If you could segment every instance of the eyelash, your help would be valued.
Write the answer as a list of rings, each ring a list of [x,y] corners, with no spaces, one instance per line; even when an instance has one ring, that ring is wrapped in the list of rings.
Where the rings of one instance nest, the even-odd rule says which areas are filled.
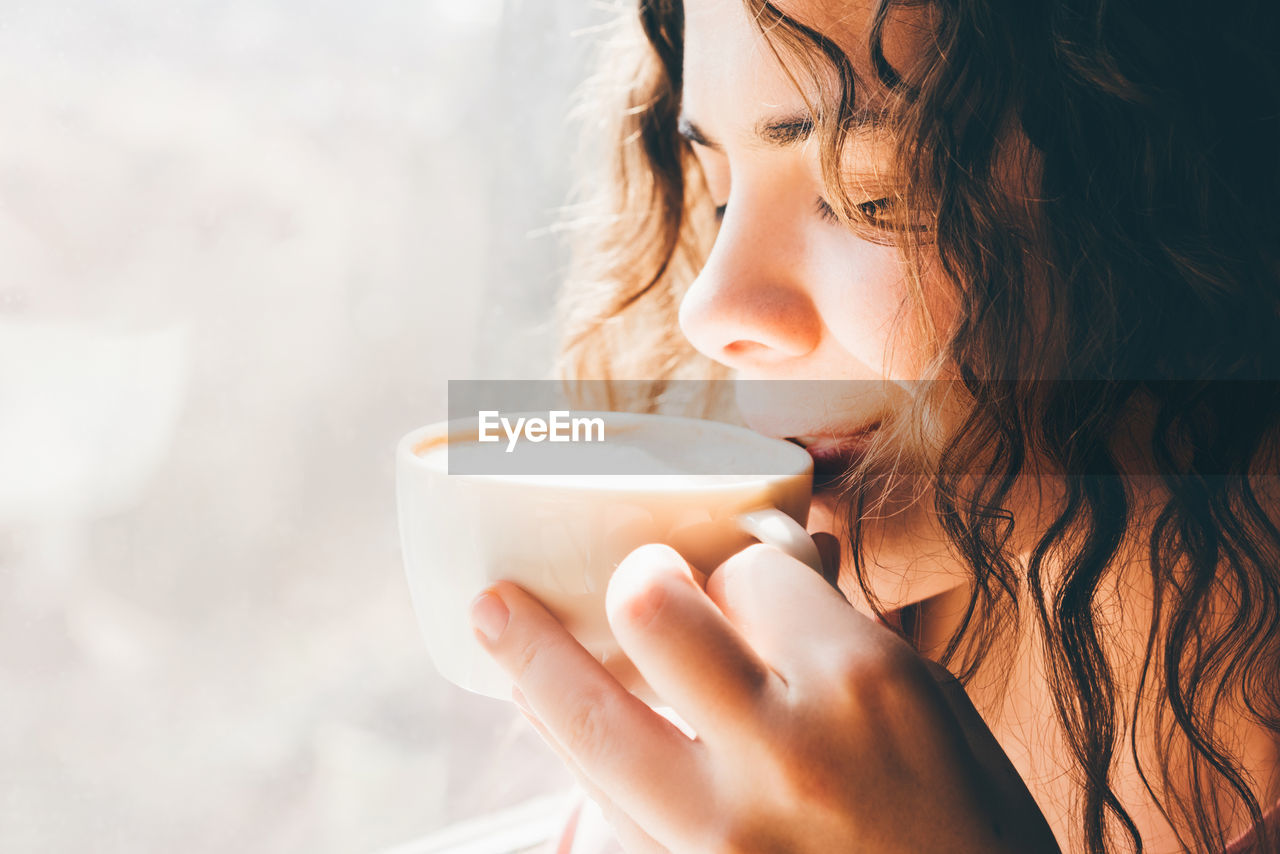
[[[834,224],[838,224],[840,221],[839,217],[827,202],[820,197],[816,200],[815,209],[820,218],[826,222]]]
[[[827,202],[819,197],[815,204],[815,211],[826,223],[840,224],[840,218]],[[884,198],[861,203],[858,207],[868,218],[873,219],[888,200]],[[714,208],[717,221],[722,221],[727,211],[727,203]]]

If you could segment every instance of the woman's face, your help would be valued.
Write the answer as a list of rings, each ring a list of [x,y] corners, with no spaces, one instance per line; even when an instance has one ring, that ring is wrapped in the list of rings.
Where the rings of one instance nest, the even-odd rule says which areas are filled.
[[[681,132],[692,142],[723,217],[714,247],[680,307],[680,324],[689,341],[702,353],[732,369],[738,380],[828,380],[841,382],[738,383],[738,401],[746,422],[760,432],[816,446],[850,440],[876,424],[906,395],[932,356],[932,344],[921,332],[899,249],[868,240],[836,220],[825,200],[817,143],[803,95],[758,32],[741,0],[685,0],[685,46]],[[865,44],[869,10],[856,3],[839,3],[839,21],[816,0],[796,0],[779,4],[786,13],[832,37],[847,49],[859,74],[870,78],[869,65],[853,48]],[[885,176],[890,149],[882,131],[866,129],[852,135],[843,168],[855,190],[854,202],[873,202],[889,194]],[[926,271],[923,283],[930,317],[944,328],[951,312],[933,275]],[[889,31],[885,50],[894,64],[909,59],[909,39]]]
[[[739,407],[746,422],[762,434],[801,441],[814,457],[817,476],[842,473],[866,448],[869,433],[912,395],[912,381],[923,376],[937,346],[916,321],[921,307],[942,336],[957,316],[948,288],[928,256],[920,283],[925,305],[916,304],[900,249],[867,239],[833,218],[825,202],[817,139],[811,138],[806,99],[760,35],[740,0],[686,0],[682,133],[691,140],[723,217],[713,250],[680,306],[680,326],[694,347],[734,371]],[[892,511],[862,520],[872,587],[888,607],[924,599],[955,587],[962,570],[946,561],[945,537],[909,482]],[[791,17],[829,36],[846,51],[860,77],[874,80],[866,50],[870,13],[865,2],[823,3],[819,0],[784,0],[775,5]],[[851,135],[842,169],[856,203],[877,201],[892,194],[886,180],[892,143],[881,131],[866,129]],[[917,20],[892,20],[883,41],[887,60],[901,70],[922,54],[911,39],[925,30]],[[809,530],[842,534],[831,489],[818,489],[809,515]],[[852,602],[861,594],[847,571],[841,571],[840,585]]]

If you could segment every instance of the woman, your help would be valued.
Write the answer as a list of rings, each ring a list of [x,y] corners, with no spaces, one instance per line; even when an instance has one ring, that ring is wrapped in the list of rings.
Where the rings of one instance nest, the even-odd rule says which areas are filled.
[[[1280,72],[1273,5],[1122,2],[646,0],[637,14],[645,37],[636,67],[610,60],[629,80],[608,204],[572,303],[566,365],[573,376],[669,378],[732,375],[747,424],[809,447],[823,476],[809,527],[834,550],[837,592],[796,562],[764,546],[749,548],[702,580],[668,547],[644,547],[620,566],[607,595],[612,628],[647,680],[698,733],[693,740],[620,688],[529,595],[502,583],[474,603],[476,632],[515,681],[517,702],[593,794],[627,851],[1280,851],[1280,563],[1280,512],[1275,464],[1280,378]]]

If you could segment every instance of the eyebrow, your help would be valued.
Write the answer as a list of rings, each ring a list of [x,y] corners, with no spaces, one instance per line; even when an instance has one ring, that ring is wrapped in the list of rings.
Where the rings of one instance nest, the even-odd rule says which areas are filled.
[[[754,137],[767,146],[781,148],[789,147],[807,140],[815,130],[815,124],[809,113],[798,113],[775,118],[761,120],[754,128]],[[683,112],[678,119],[677,130],[680,136],[693,143],[716,150],[721,150],[722,145],[710,137]],[[850,131],[869,130],[884,126],[879,115],[867,110],[856,110],[851,117]]]

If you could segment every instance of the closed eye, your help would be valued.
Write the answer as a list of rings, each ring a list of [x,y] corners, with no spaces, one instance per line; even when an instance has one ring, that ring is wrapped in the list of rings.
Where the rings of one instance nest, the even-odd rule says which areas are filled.
[[[860,213],[870,221],[875,221],[890,204],[891,200],[886,198],[860,203],[857,207]],[[815,211],[823,221],[833,224],[840,224],[841,220],[839,216],[824,198],[819,197],[815,203]],[[727,212],[728,202],[719,205],[714,209],[716,221],[722,221]]]
[[[892,205],[892,200],[888,198],[882,198],[861,203],[856,206],[858,212],[870,222],[875,222],[882,219],[884,212]],[[824,221],[836,224],[840,223],[840,218],[829,204],[820,197],[815,204],[815,210]]]
[[[860,213],[869,220],[874,221],[882,218],[886,210],[892,206],[894,200],[887,198],[882,198],[861,203],[857,207]]]

